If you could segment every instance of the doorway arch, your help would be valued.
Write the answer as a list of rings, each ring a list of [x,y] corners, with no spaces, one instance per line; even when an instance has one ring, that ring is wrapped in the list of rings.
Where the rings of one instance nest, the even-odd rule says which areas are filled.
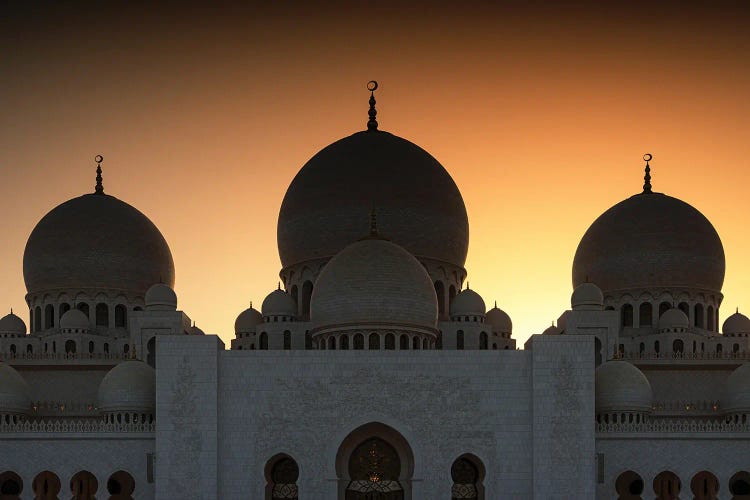
[[[350,433],[342,442],[336,456],[336,471],[338,479],[338,500],[411,500],[411,481],[414,470],[414,458],[410,445],[400,433],[391,427],[379,422],[372,422],[359,427]]]

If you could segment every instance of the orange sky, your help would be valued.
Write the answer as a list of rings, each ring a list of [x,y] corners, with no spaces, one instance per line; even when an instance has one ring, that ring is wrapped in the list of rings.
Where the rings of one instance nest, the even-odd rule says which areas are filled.
[[[498,7],[476,4],[453,9],[426,4],[405,7],[386,2],[355,8],[332,4],[317,9],[289,4],[274,9],[251,6],[189,7],[176,3],[155,10],[132,4],[84,9],[67,6],[6,6],[0,21],[0,63],[2,70],[0,129],[0,306],[25,312],[22,256],[26,240],[37,221],[58,203],[94,189],[94,155],[103,154],[105,191],[139,208],[161,229],[174,254],[179,306],[208,333],[218,333],[228,344],[236,315],[252,300],[258,305],[276,285],[280,265],[276,248],[276,219],[285,190],[299,168],[323,146],[366,127],[368,79],[378,79],[379,127],[417,143],[437,158],[453,176],[467,204],[471,235],[467,268],[472,289],[510,313],[519,345],[531,334],[539,333],[569,305],[572,260],[578,241],[593,220],[607,208],[642,188],[642,153],[651,152],[654,190],[676,196],[695,206],[711,220],[723,240],[727,261],[722,320],[737,306],[750,313],[750,235],[746,218],[749,211],[750,43],[748,7],[716,4],[661,3],[657,10],[641,2],[603,7],[591,2],[548,7],[543,3],[515,2]]]

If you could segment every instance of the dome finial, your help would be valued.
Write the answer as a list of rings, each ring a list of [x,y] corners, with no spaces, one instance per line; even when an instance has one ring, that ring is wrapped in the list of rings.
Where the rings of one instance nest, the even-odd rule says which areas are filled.
[[[95,194],[104,194],[102,180],[102,173],[101,164],[103,160],[103,155],[98,155],[94,158],[97,164],[97,168],[96,173],[97,171],[96,181]]]
[[[370,236],[373,237],[377,237],[378,235],[377,224],[377,217],[376,210],[374,207],[371,209],[370,216]]]
[[[651,179],[650,172],[650,167],[649,162],[652,158],[652,155],[650,153],[646,153],[642,158],[646,161],[644,181],[643,193],[652,193]]]
[[[378,89],[378,82],[373,80],[367,83],[367,89],[372,92],[369,101],[370,108],[368,112],[369,119],[367,123],[367,132],[377,131],[378,123],[376,119],[377,112],[375,107],[376,101],[374,97],[374,91]]]
[[[277,281],[277,289],[280,290],[281,290],[280,283],[280,281]]]

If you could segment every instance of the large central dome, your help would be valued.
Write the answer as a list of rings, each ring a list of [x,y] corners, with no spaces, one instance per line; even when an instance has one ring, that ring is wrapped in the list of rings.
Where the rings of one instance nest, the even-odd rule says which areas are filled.
[[[170,249],[157,227],[142,213],[130,205],[112,196],[104,194],[88,194],[70,200],[56,207],[41,219],[32,232],[26,244],[23,261],[24,278],[28,293],[59,289],[104,288],[143,293],[153,284],[161,282],[174,286],[174,266]]]
[[[577,249],[573,266],[573,287],[589,281],[596,284],[605,292],[617,290],[660,287],[684,287],[710,290],[720,293],[725,273],[725,258],[722,243],[716,231],[707,218],[692,206],[678,199],[659,193],[642,193],[631,197],[615,205],[595,220],[583,237]]]
[[[284,267],[315,259],[330,258],[362,235],[371,210],[376,208],[380,232],[415,256],[443,261],[463,268],[468,250],[468,221],[465,206],[459,190],[450,175],[436,159],[415,144],[387,132],[374,130],[354,134],[329,145],[309,160],[292,181],[281,206],[277,231],[279,254]]]

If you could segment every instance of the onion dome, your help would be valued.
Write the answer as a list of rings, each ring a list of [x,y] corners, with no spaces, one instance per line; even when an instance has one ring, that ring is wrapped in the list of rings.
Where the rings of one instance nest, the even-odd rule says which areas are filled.
[[[555,326],[553,323],[551,326],[546,328],[542,333],[542,335],[558,335],[562,334],[563,330],[558,326]]]
[[[16,336],[21,336],[27,334],[27,329],[23,320],[11,311],[9,314],[1,318],[0,319],[0,334]]]
[[[596,413],[631,412],[651,412],[653,399],[651,386],[645,375],[635,366],[625,361],[607,361],[595,369],[595,401]]]
[[[368,238],[352,243],[331,259],[321,272],[314,289],[311,300],[311,320],[315,328],[338,325],[363,326],[373,324],[394,324],[428,329],[432,331],[436,328],[438,315],[437,298],[433,284],[425,269],[416,258],[403,248],[384,239]]]
[[[27,242],[23,259],[23,269],[27,292],[32,293],[63,289],[104,288],[143,293],[153,284],[162,280],[170,286],[174,286],[174,265],[170,250],[164,238],[156,226],[142,213],[130,205],[112,196],[104,194],[99,175],[96,193],[84,195],[65,202],[53,209],[41,219],[32,232]]]
[[[746,413],[750,412],[750,363],[744,363],[730,374],[726,381],[720,402],[723,410],[728,413]]]
[[[574,290],[571,296],[571,305],[573,310],[597,310],[601,311],[603,308],[604,298],[601,289],[593,283],[585,282],[577,286]]]
[[[737,335],[745,335],[750,334],[750,318],[738,312],[738,311],[731,315],[723,322],[722,331],[724,335],[732,336]]]
[[[236,319],[235,324],[235,334],[244,333],[255,332],[257,325],[263,322],[262,314],[260,312],[253,308],[251,303],[251,306],[240,313]]]
[[[89,318],[81,311],[75,308],[73,308],[65,312],[60,319],[59,326],[62,331],[66,333],[82,333],[89,330],[91,326]]]
[[[722,243],[716,231],[707,218],[692,206],[678,199],[659,193],[644,192],[622,201],[605,212],[589,227],[578,246],[573,263],[573,282],[574,288],[590,279],[606,292],[627,289],[685,287],[720,292],[725,274],[725,258]]]
[[[685,331],[690,325],[688,316],[681,310],[677,308],[672,308],[665,311],[660,317],[658,323],[658,327],[660,331],[667,331],[678,332]]]
[[[129,412],[140,413],[144,412],[154,414],[156,394],[155,387],[155,370],[143,361],[131,360],[120,363],[109,371],[101,381],[98,391],[98,407],[103,412]]]
[[[377,207],[380,232],[418,258],[428,258],[463,267],[468,249],[468,218],[462,197],[454,181],[442,165],[426,151],[411,142],[389,133],[374,129],[346,137],[324,148],[307,162],[292,181],[282,202],[277,227],[278,248],[283,267],[306,261],[332,257],[361,236],[361,221],[366,219],[372,207]]]
[[[4,363],[0,363],[0,414],[28,414],[31,407],[30,391],[27,383],[19,373],[12,367]]]
[[[467,287],[467,288],[456,295],[450,305],[450,314],[452,317],[457,316],[485,316],[486,308],[484,301],[480,295]]]
[[[177,297],[175,292],[170,286],[163,283],[158,283],[153,285],[146,291],[145,298],[145,306],[147,310],[164,311],[175,311],[177,307]]]
[[[264,300],[261,307],[262,315],[264,317],[283,317],[292,318],[297,315],[297,304],[290,294],[279,288],[270,293]]]
[[[512,333],[512,322],[510,316],[505,312],[497,307],[496,302],[494,307],[486,313],[486,322],[490,324],[496,332],[505,333]]]

